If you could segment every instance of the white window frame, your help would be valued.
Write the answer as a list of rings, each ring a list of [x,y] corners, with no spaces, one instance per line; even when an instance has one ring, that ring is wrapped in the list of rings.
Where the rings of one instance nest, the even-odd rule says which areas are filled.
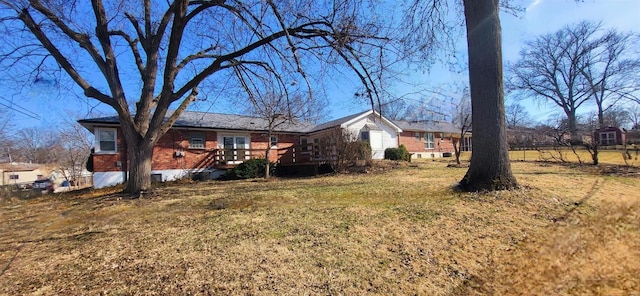
[[[416,142],[420,142],[421,140],[421,134],[420,132],[416,132],[414,133],[415,139]]]
[[[300,151],[302,151],[304,153],[310,153],[309,144],[309,138],[305,137],[300,137],[299,142],[300,140]]]
[[[435,137],[434,133],[428,132],[427,131],[424,135],[424,139],[425,149],[430,150],[434,149],[435,147]]]
[[[270,143],[271,148],[277,148],[278,142],[278,136],[276,135],[272,135],[269,140],[269,145]]]
[[[223,154],[223,159],[229,163],[240,163],[246,160],[250,159],[251,155],[250,148],[251,150],[251,136],[246,134],[224,134],[218,136],[218,149],[226,149],[224,141],[225,138],[233,138],[233,153],[228,154],[226,153]],[[244,138],[244,147],[239,147],[238,143],[238,138]],[[244,157],[238,155],[238,150],[245,150],[245,154]]]
[[[470,137],[465,137],[461,139],[462,143],[461,148],[460,146],[460,151],[472,151],[472,138]]]
[[[10,174],[9,176],[9,180],[19,180],[19,175],[17,174]]]
[[[118,150],[117,143],[117,139],[118,135],[117,130],[116,128],[96,128],[95,131],[95,153],[106,154],[116,154]],[[103,132],[112,132],[113,134],[113,143],[114,141],[113,149],[106,150],[102,148],[101,142],[108,142],[106,141],[102,141],[101,137],[102,133]]]
[[[191,149],[206,149],[206,140],[203,132],[192,132],[190,133],[189,134],[189,144],[188,148]],[[200,141],[200,143],[196,142]]]
[[[616,144],[617,136],[615,131],[609,131],[605,132],[601,132],[600,135],[600,145],[607,146]]]

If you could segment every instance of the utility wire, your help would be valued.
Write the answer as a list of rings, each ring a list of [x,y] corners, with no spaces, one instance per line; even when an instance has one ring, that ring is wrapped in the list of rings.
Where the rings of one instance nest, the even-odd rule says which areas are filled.
[[[23,109],[27,111],[20,110],[10,105],[5,104],[0,102],[0,106],[3,106],[9,109],[24,115],[34,119],[39,120],[41,119],[37,114],[27,110],[21,107]],[[29,114],[30,112],[32,114]],[[28,111],[29,113],[27,113]]]

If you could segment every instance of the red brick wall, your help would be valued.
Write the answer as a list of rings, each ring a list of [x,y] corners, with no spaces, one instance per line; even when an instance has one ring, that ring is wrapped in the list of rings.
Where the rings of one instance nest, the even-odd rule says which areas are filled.
[[[454,152],[453,143],[452,139],[450,137],[446,137],[442,138],[442,134],[438,132],[434,133],[434,149],[425,149],[424,138],[424,132],[420,132],[420,141],[416,140],[415,133],[414,131],[403,131],[399,137],[399,143],[405,146],[409,152],[415,153],[418,152]]]
[[[152,163],[152,170],[188,169],[199,168],[205,168],[213,166],[215,161],[215,151],[218,145],[216,131],[210,131],[190,130],[182,129],[173,129],[162,136],[154,148]],[[117,146],[118,152],[115,154],[94,154],[94,172],[120,171],[127,171],[127,154],[126,147],[120,128],[117,131]],[[300,135],[278,135],[278,142],[277,149],[270,150],[269,160],[273,162],[277,161],[279,157],[290,157],[290,151],[285,149],[299,144]],[[252,157],[264,157],[264,151],[269,143],[267,137],[262,133],[253,133],[250,137],[252,153]],[[193,132],[201,133],[205,138],[205,149],[193,149],[189,148],[189,135]],[[176,151],[181,151],[184,156],[178,157],[175,155]],[[118,160],[121,162],[121,167],[116,166]]]
[[[415,132],[411,131],[402,131],[404,132],[400,133],[399,140],[399,145],[404,145],[407,149],[408,151],[413,152],[418,152],[425,151],[424,146],[424,140],[422,136],[423,135],[421,132],[421,137],[419,141],[415,139]]]
[[[278,142],[277,147],[271,149],[269,156],[269,161],[274,162],[278,161],[279,158],[280,157],[288,152],[283,149],[289,148],[294,145],[298,145],[299,143],[300,136],[296,135],[286,134],[277,134]],[[251,135],[251,148],[253,151],[254,155],[264,158],[264,152],[269,144],[270,141],[266,135],[262,133],[257,134],[255,133]]]
[[[203,131],[197,130],[173,129],[168,132],[159,140],[154,149],[154,153],[152,163],[152,170],[205,168],[213,165],[214,161],[214,152],[217,147],[217,133],[214,131]],[[192,133],[198,133],[203,135],[205,139],[205,148],[201,149],[189,148],[189,135]],[[177,157],[175,152],[182,152],[183,156]]]
[[[116,146],[118,152],[114,154],[98,153],[93,154],[94,172],[100,172],[121,171],[127,168],[126,154],[126,147],[121,130],[117,127]],[[121,166],[117,166],[118,162],[120,162]]]

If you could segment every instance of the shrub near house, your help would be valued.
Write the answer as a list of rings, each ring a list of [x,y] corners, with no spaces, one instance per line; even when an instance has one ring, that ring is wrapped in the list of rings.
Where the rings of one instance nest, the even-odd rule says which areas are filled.
[[[394,160],[408,161],[409,163],[411,160],[411,154],[404,145],[401,145],[397,148],[387,148],[385,151],[385,159]]]

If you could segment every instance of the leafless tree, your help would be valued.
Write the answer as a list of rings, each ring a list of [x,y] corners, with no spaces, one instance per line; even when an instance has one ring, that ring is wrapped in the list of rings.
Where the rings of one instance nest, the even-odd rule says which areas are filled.
[[[453,123],[458,127],[459,131],[459,138],[454,144],[454,151],[456,162],[459,166],[461,164],[460,159],[462,152],[462,146],[465,140],[465,138],[471,129],[472,127],[472,116],[471,103],[468,91],[466,88],[457,102],[453,103],[454,108],[453,113],[454,111]]]
[[[627,110],[628,114],[628,119],[631,123],[631,129],[640,129],[640,105],[636,104],[632,104]]]
[[[49,129],[33,127],[19,129],[13,139],[14,144],[13,159],[25,162],[29,162],[42,164],[55,163],[58,150],[59,139],[54,131]]]
[[[317,152],[320,160],[331,166],[331,169],[336,172],[342,172],[354,164],[356,160],[360,160],[367,161],[371,160],[371,150],[364,151],[363,144],[370,148],[369,143],[358,141],[358,135],[355,133],[345,129],[339,128],[335,128],[324,134],[320,139],[317,147],[313,148],[318,150]]]
[[[324,69],[332,67],[350,70],[363,85],[362,93],[373,102],[378,94],[377,75],[387,57],[382,50],[388,41],[381,32],[364,1],[337,0],[328,2],[305,0],[288,1],[264,0],[241,1],[237,0],[111,1],[72,2],[29,0],[0,0],[3,28],[14,33],[2,36],[6,45],[0,63],[13,71],[29,70],[20,74],[37,78],[40,72],[59,70],[72,80],[84,95],[111,107],[117,112],[129,155],[129,176],[126,190],[135,193],[150,188],[151,162],[154,144],[167,132],[182,113],[199,95],[198,86],[208,86],[207,92],[222,92],[232,86],[240,87],[241,83],[234,71],[255,77],[268,74],[279,84],[297,81],[312,89],[313,76],[308,69]],[[128,91],[127,85],[135,85],[138,91]]]
[[[623,34],[613,30],[603,32],[601,24],[585,21],[574,25],[567,26],[554,33],[541,36],[527,43],[520,53],[520,59],[509,67],[512,76],[509,85],[511,89],[544,101],[549,101],[561,108],[568,118],[568,126],[574,141],[580,141],[577,126],[577,110],[592,100],[598,108],[599,122],[603,124],[603,112],[622,98],[635,99],[633,94],[637,89],[637,74],[640,64],[638,58],[626,58],[632,36],[630,33]]]
[[[592,98],[597,108],[598,128],[605,127],[605,112],[622,100],[638,101],[636,93],[640,88],[640,57],[631,52],[634,35],[630,33],[621,33],[614,29],[605,31],[601,36],[584,36],[584,38],[593,39],[592,44],[587,53],[587,57],[580,69],[580,74],[584,76]],[[584,27],[589,26],[601,31],[601,25],[593,23],[585,23]]]
[[[469,169],[458,186],[463,190],[470,191],[508,189],[518,187],[517,182],[511,171],[506,134],[502,66],[501,31],[499,16],[500,3],[504,9],[512,12],[518,10],[510,1],[482,0],[447,1],[443,0],[429,1],[421,1],[415,0],[408,8],[407,19],[411,32],[408,42],[412,51],[424,53],[423,57],[427,59],[434,54],[433,48],[448,49],[452,36],[465,19],[468,52],[468,64],[472,110],[472,119],[474,139],[472,156]],[[459,16],[462,11],[464,17]]]
[[[519,186],[511,171],[506,133],[504,104],[501,29],[499,17],[499,0],[463,0],[467,32],[470,88],[472,109],[473,151],[469,169],[460,183],[461,188],[468,191],[512,189]]]
[[[598,124],[599,128],[608,127],[612,127],[625,128],[631,126],[632,122],[629,108],[624,105],[616,105],[612,106],[603,112],[602,117],[602,121],[600,121],[600,115],[598,115]]]
[[[9,156],[11,151],[13,147],[13,142],[11,138],[11,133],[14,126],[13,125],[11,119],[11,114],[5,111],[0,113],[0,162],[10,161]]]
[[[247,92],[249,96],[250,107],[248,111],[252,116],[256,116],[266,120],[267,124],[266,129],[266,138],[267,144],[265,150],[266,167],[265,168],[265,178],[270,178],[270,166],[269,157],[272,147],[271,143],[271,138],[277,135],[279,127],[289,124],[310,123],[314,123],[318,121],[318,117],[323,113],[324,106],[321,101],[317,100],[312,96],[298,92],[290,95],[288,91],[284,93],[277,93],[273,91],[263,93],[259,90],[271,88],[269,86],[259,87],[251,87],[247,86]]]
[[[82,173],[85,167],[85,164],[91,153],[91,149],[93,145],[93,136],[83,127],[76,122],[71,120],[67,120],[61,124],[58,131],[60,140],[61,151],[58,157],[58,167],[60,171],[67,180],[77,186],[82,180]],[[69,119],[75,117],[69,116]]]
[[[531,118],[528,112],[522,105],[517,103],[512,103],[514,104],[507,105],[505,109],[506,111],[506,120],[507,128],[516,129],[520,127],[525,127],[531,124]]]

